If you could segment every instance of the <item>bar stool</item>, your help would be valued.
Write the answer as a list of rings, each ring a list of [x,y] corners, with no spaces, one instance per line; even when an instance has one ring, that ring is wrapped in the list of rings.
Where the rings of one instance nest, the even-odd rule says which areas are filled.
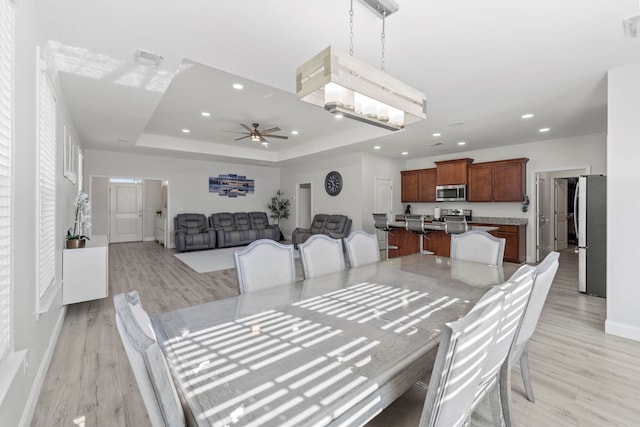
[[[386,213],[372,213],[375,228],[386,233],[391,233],[392,228],[390,227],[388,217]],[[385,251],[385,259],[388,259],[389,250],[399,250],[398,246],[388,244],[388,234],[386,244],[384,248],[381,249]]]
[[[405,215],[405,226],[407,231],[415,233],[419,235],[420,243],[420,254],[433,254],[435,253],[424,249],[423,239],[429,237],[425,236],[430,232],[424,227],[424,215]]]

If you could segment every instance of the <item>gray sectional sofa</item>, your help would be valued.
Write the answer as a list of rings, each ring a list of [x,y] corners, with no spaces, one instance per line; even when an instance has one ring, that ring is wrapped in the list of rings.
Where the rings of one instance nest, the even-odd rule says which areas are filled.
[[[296,248],[300,244],[305,242],[312,234],[324,234],[336,239],[341,239],[346,237],[349,235],[352,222],[346,215],[339,215],[316,214],[309,229],[301,228],[296,228],[292,234],[292,242]]]
[[[174,219],[175,243],[177,253],[178,252],[208,249],[212,249],[216,247],[216,235],[214,230],[209,227],[209,222],[204,214],[190,213],[178,214]]]
[[[217,243],[217,247],[221,248],[228,247],[246,245],[258,239],[271,239],[276,241],[280,241],[281,233],[278,225],[270,225],[267,216],[265,212],[240,212],[234,213],[225,212],[212,214],[209,219],[209,226],[215,230]]]

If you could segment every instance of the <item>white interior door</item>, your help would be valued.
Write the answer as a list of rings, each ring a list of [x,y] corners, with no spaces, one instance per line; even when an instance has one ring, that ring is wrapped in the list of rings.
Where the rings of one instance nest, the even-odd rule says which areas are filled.
[[[376,178],[374,188],[375,188],[373,213],[386,213],[390,221],[393,217],[392,190],[392,183],[390,179],[386,178]],[[374,229],[378,239],[379,247],[384,250],[384,258],[388,258],[388,233],[377,229]],[[369,219],[373,222],[373,216]]]
[[[562,250],[568,248],[568,183],[567,179],[556,179],[554,187],[555,191],[555,250]]]
[[[549,219],[545,214],[548,204],[546,192],[546,184],[545,180],[541,174],[537,172],[536,177],[536,216],[537,220],[536,229],[536,261],[538,262],[544,258],[548,252],[548,245],[547,240]]]
[[[110,190],[110,242],[120,242],[141,241],[143,236],[143,228],[142,183],[112,183]]]

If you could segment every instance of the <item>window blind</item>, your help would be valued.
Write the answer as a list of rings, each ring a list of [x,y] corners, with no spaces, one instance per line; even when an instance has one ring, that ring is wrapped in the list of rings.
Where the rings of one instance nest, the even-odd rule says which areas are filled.
[[[54,93],[45,69],[41,69],[38,75],[39,98],[38,119],[39,165],[39,250],[38,254],[39,278],[39,287],[41,297],[55,280],[56,216],[55,206],[56,196],[56,181],[55,177],[56,163],[56,101]]]
[[[11,335],[11,226],[12,178],[11,174],[12,134],[12,81],[13,59],[13,4],[8,0],[0,0],[0,359],[4,358],[10,350]]]

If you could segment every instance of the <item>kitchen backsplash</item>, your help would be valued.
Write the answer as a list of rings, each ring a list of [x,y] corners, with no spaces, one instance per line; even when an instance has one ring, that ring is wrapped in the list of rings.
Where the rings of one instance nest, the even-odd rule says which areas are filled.
[[[432,203],[407,203],[411,206],[411,214],[424,215],[433,215],[436,206],[442,209],[471,209],[473,216],[492,217],[529,218],[533,214],[531,209],[526,212],[522,212],[522,204],[510,202],[506,203],[480,203],[458,202],[434,202]],[[404,214],[407,204],[403,202],[401,211],[395,213]]]

